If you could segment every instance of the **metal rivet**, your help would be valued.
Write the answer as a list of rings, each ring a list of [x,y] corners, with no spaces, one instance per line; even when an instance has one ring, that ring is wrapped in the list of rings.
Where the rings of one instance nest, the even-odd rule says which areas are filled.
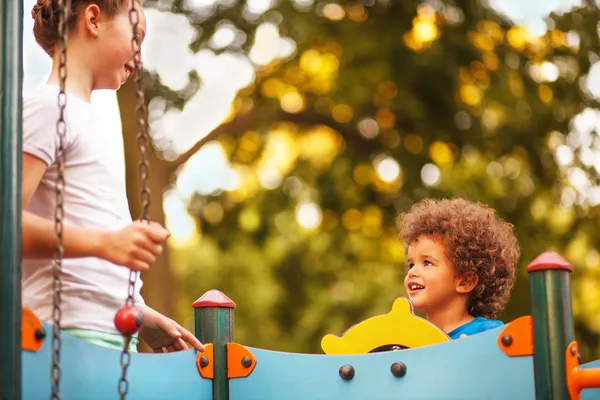
[[[249,368],[252,364],[252,360],[249,356],[245,356],[241,358],[241,363],[244,368]]]
[[[45,339],[46,335],[46,333],[43,327],[39,327],[41,328],[37,328],[35,332],[35,339],[39,341]]]
[[[504,335],[501,340],[503,345],[508,347],[512,345],[513,341],[513,339],[511,335]]]
[[[200,359],[200,366],[203,368],[207,367],[209,364],[209,359],[207,357],[203,356]]]
[[[572,356],[576,355],[577,351],[576,347],[574,346],[572,346],[570,350],[572,355],[574,355]]]
[[[394,376],[399,378],[404,376],[406,374],[407,368],[405,364],[401,362],[396,362],[391,365],[391,371]]]
[[[345,380],[350,380],[354,378],[355,372],[354,368],[350,365],[345,365],[341,367],[340,366],[339,373],[341,377],[341,378]]]

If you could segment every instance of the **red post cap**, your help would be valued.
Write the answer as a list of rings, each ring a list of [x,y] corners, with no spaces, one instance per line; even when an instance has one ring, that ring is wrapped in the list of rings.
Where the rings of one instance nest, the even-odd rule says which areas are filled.
[[[219,307],[226,308],[236,308],[236,304],[232,300],[219,290],[213,289],[208,291],[193,303],[193,308]]]
[[[528,265],[527,270],[529,273],[534,271],[547,270],[564,270],[572,272],[572,268],[571,264],[558,254],[554,252],[548,251],[541,254],[536,258]]]

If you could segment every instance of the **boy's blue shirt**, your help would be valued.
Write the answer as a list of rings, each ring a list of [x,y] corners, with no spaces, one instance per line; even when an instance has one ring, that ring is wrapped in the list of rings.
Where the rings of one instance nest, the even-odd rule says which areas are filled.
[[[478,333],[486,331],[503,325],[503,322],[498,320],[489,320],[482,317],[476,317],[475,319],[467,323],[462,325],[448,333],[448,335],[452,340],[457,339],[462,335],[465,334],[468,336]]]

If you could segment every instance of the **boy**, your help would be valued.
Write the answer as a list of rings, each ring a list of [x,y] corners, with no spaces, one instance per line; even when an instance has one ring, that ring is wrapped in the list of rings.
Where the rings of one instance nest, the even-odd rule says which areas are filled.
[[[428,320],[447,332],[452,340],[492,329],[504,323],[494,319],[506,303],[516,277],[515,271],[520,252],[512,225],[497,218],[494,209],[459,198],[449,199],[425,199],[412,206],[409,211],[400,215],[398,219],[400,231],[399,239],[406,244],[407,272],[405,279],[406,292],[415,309],[423,312]]]

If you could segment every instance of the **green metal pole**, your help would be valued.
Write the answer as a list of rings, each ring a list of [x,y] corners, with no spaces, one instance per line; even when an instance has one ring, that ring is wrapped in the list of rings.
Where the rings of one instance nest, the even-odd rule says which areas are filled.
[[[227,375],[227,343],[233,341],[235,303],[224,294],[217,290],[210,290],[203,295],[193,304],[195,317],[195,335],[203,344],[208,343],[212,343],[214,347],[214,369],[213,392],[213,400],[229,400],[229,381]]]
[[[19,0],[0,0],[0,41],[1,45],[0,60],[0,107],[2,114],[0,118],[0,333],[1,337],[0,344],[1,353],[0,360],[0,399],[5,400],[21,400],[21,394],[21,200],[21,159],[22,145],[21,124],[22,112],[21,108],[22,78],[22,38],[23,2]]]
[[[570,284],[570,274],[573,268],[569,263],[556,253],[546,252],[537,257],[527,268],[530,276],[530,286],[532,310],[534,343],[534,367],[536,396],[536,400],[570,400],[566,379],[565,352],[569,343],[574,340],[574,333]]]

